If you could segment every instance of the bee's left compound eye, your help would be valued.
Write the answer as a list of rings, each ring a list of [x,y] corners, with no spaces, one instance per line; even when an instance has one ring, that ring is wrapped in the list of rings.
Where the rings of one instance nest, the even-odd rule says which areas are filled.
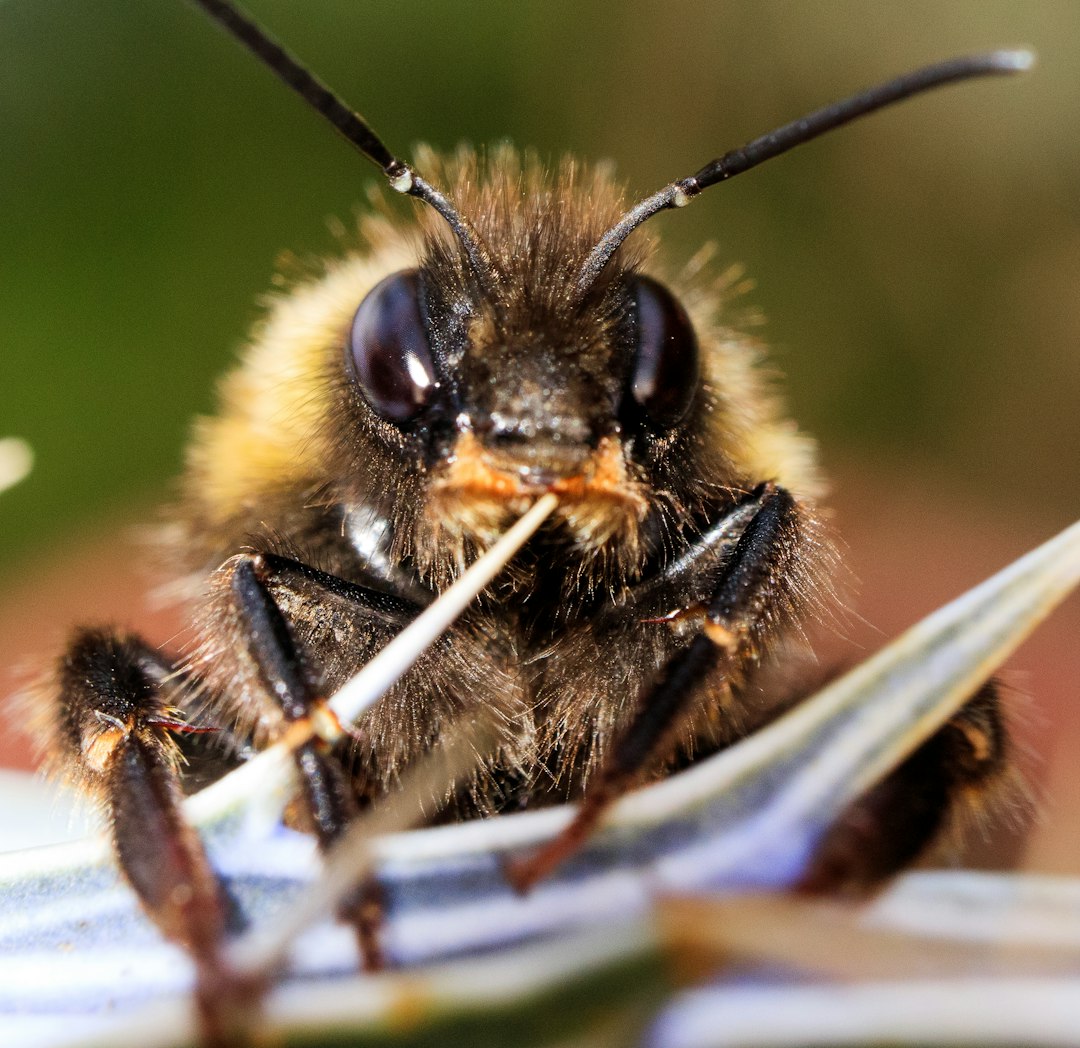
[[[426,328],[421,311],[419,274],[414,270],[398,272],[386,278],[369,292],[358,308],[349,331],[347,353],[353,374],[366,401],[382,418],[401,424],[415,418],[429,403],[436,387],[436,377]]]

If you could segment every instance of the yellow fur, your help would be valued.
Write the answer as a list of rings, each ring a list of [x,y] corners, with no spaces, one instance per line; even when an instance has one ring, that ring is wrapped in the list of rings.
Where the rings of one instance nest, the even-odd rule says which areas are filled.
[[[362,297],[387,273],[416,264],[417,255],[404,238],[384,239],[383,244],[367,255],[352,254],[330,266],[322,276],[274,298],[268,317],[243,355],[241,366],[226,376],[220,387],[221,414],[197,421],[187,460],[187,491],[200,502],[207,524],[223,524],[241,515],[256,513],[266,494],[320,479],[322,451],[318,438],[329,406],[325,395],[328,373],[340,356],[347,327]]]

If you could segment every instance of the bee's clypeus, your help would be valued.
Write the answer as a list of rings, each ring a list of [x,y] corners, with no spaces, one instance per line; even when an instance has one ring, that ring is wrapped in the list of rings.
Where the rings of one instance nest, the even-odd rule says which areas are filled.
[[[441,819],[479,816],[579,799],[578,816],[552,844],[506,872],[524,890],[574,851],[610,802],[629,788],[733,742],[770,715],[753,687],[757,672],[828,598],[830,549],[815,501],[819,487],[810,443],[789,424],[755,368],[755,352],[722,327],[720,283],[668,274],[642,226],[656,212],[689,204],[700,191],[865,112],[953,80],[1022,69],[1028,56],[1008,51],[957,59],[899,78],[760,138],[634,205],[606,171],[567,161],[553,169],[509,148],[402,163],[362,121],[227,2],[199,0],[202,7],[260,56],[386,174],[392,188],[423,204],[407,222],[380,215],[362,220],[363,247],[277,299],[222,393],[219,414],[198,424],[169,533],[169,558],[192,585],[194,641],[184,653],[154,651],[137,637],[89,627],[75,634],[54,675],[46,739],[53,763],[105,803],[119,864],[154,921],[195,958],[205,1041],[231,1044],[244,987],[234,986],[224,956],[227,905],[197,837],[182,820],[183,754],[201,753],[222,769],[243,746],[273,743],[295,728],[299,796],[291,815],[328,847],[363,807],[376,804],[452,728],[477,717],[495,728],[472,769],[448,783]],[[982,786],[1000,766],[1005,744],[991,686],[840,823],[807,869],[806,888],[870,885],[903,864],[932,836],[957,785]],[[549,518],[493,585],[361,721],[336,730],[324,701],[543,495],[557,499]],[[340,917],[355,924],[368,965],[380,964],[376,896],[362,886]]]

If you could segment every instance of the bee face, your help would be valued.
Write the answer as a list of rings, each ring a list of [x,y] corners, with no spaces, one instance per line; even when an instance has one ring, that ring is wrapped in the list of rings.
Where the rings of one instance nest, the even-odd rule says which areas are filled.
[[[345,445],[358,435],[397,458],[396,476],[406,472],[422,490],[422,510],[410,524],[400,500],[392,513],[428,565],[441,556],[460,560],[464,540],[483,548],[539,495],[550,490],[561,497],[556,521],[583,555],[594,560],[604,549],[630,571],[640,554],[637,538],[641,523],[677,497],[672,455],[684,453],[679,476],[695,476],[692,434],[701,428],[708,406],[701,379],[697,333],[685,307],[663,283],[642,273],[640,248],[611,266],[583,296],[574,283],[590,249],[625,209],[622,192],[605,176],[577,178],[570,163],[557,178],[504,149],[479,173],[476,160],[459,158],[461,170],[446,172],[491,253],[499,277],[493,287],[481,287],[460,249],[437,228],[430,229],[415,267],[387,275],[364,296],[348,329],[344,350],[344,385],[350,405],[338,440]]]

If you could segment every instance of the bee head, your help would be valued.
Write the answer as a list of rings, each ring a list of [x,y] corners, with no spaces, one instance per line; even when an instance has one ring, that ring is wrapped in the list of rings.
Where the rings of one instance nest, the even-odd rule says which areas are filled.
[[[429,223],[417,265],[388,275],[367,293],[350,322],[343,364],[354,394],[353,419],[377,441],[396,448],[415,474],[405,506],[394,507],[397,529],[412,537],[409,550],[426,570],[439,558],[486,545],[539,495],[551,490],[561,498],[553,526],[588,559],[607,549],[629,571],[640,554],[639,533],[653,506],[658,469],[686,442],[705,409],[696,332],[686,309],[665,285],[642,271],[647,242],[619,251],[584,290],[578,285],[582,268],[601,236],[626,212],[622,192],[604,169],[586,172],[568,160],[551,174],[538,162],[502,148],[485,164],[465,152],[439,173],[481,245],[487,271],[478,276],[471,256],[440,222]]]
[[[645,546],[661,547],[675,528],[691,527],[704,499],[751,477],[781,479],[762,449],[786,439],[737,369],[725,373],[717,345],[700,354],[701,333],[677,295],[643,272],[641,237],[629,236],[657,212],[684,206],[704,190],[853,119],[932,88],[972,77],[1013,74],[1032,65],[1027,51],[1000,51],[955,58],[903,75],[789,123],[719,158],[629,207],[603,170],[586,177],[568,163],[550,180],[535,162],[520,163],[511,151],[499,151],[485,172],[465,153],[432,183],[393,154],[365,121],[228,0],[196,1],[382,171],[392,189],[422,201],[425,243],[411,263],[381,273],[354,309],[333,376],[344,397],[326,439],[331,454],[313,488],[334,504],[358,504],[389,524],[398,558],[411,558],[420,572],[440,584],[540,494],[551,491],[561,498],[554,522],[584,556],[624,579],[642,564]],[[334,311],[315,324],[301,305],[293,310],[308,343]],[[290,425],[301,429],[311,405],[300,403]],[[277,465],[256,440],[251,459]],[[303,473],[308,465],[289,462],[286,470]],[[333,281],[324,298],[334,299],[340,284]]]

